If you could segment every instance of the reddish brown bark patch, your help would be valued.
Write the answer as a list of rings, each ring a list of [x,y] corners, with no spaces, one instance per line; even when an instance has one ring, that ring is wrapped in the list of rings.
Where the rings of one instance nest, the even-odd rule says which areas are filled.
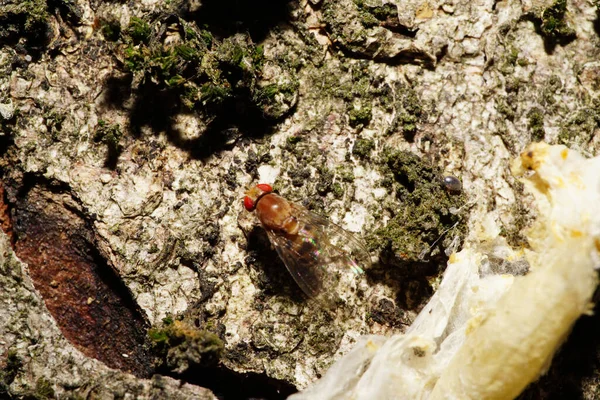
[[[30,273],[36,288],[41,294],[47,307],[57,322],[63,333],[78,349],[88,356],[102,361],[110,367],[130,372],[143,377],[151,375],[151,359],[147,349],[146,323],[126,287],[99,253],[94,243],[93,233],[71,196],[64,193],[54,193],[37,186],[17,197],[13,212],[13,226],[15,238],[15,251],[18,257],[28,264]]]
[[[12,243],[13,238],[13,234],[12,223],[10,217],[10,210],[6,198],[5,194],[4,187],[0,180],[0,229],[5,232],[11,241]]]

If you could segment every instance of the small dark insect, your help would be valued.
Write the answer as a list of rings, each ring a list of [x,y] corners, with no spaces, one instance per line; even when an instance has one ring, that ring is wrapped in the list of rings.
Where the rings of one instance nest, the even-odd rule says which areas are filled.
[[[443,185],[445,189],[449,192],[454,193],[460,193],[462,190],[462,185],[459,179],[453,176],[445,176],[442,180]]]
[[[351,285],[356,276],[365,273],[363,269],[370,264],[370,257],[362,242],[353,234],[345,230],[323,217],[309,211],[302,206],[289,201],[274,193],[272,187],[267,184],[260,184],[247,191],[244,200],[244,207],[249,211],[255,211],[273,246],[296,282],[309,297],[316,298],[330,304],[335,303],[338,292]]]

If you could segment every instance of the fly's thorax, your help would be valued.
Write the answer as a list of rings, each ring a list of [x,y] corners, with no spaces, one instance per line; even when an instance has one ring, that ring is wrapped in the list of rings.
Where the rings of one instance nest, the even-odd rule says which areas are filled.
[[[293,220],[295,220],[292,214],[292,208],[289,202],[280,196],[271,193],[261,197],[256,206],[257,215],[260,221],[265,228],[274,231],[283,231],[287,233],[291,233],[288,229],[293,228]]]

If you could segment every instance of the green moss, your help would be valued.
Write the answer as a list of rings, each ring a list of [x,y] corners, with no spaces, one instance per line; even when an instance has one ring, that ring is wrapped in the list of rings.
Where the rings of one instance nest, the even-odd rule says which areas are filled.
[[[293,146],[302,141],[302,136],[298,135],[293,135],[295,136],[291,136],[286,139],[286,143],[291,146]]]
[[[359,11],[358,15],[360,23],[366,28],[370,28],[374,27],[379,26],[380,22],[374,15],[369,12],[365,11]]]
[[[515,64],[518,58],[519,51],[515,46],[511,46],[509,52],[507,52],[506,62],[507,62],[513,65]]]
[[[581,148],[585,148],[594,135],[595,129],[599,126],[600,118],[600,109],[595,109],[584,109],[579,111],[562,126],[561,127],[557,139],[557,143],[569,146],[576,146]]]
[[[364,126],[368,125],[372,118],[372,107],[368,105],[363,105],[359,108],[352,108],[349,113],[349,122],[350,126],[355,127],[360,125]]]
[[[331,189],[335,198],[338,199],[342,198],[344,194],[344,189],[341,184],[340,184],[336,182],[334,184],[333,182]]]
[[[416,124],[419,118],[415,115],[403,112],[398,116],[398,121],[402,129],[402,131],[405,137],[410,137],[411,139],[408,141],[412,141],[412,136],[413,138],[417,128]]]
[[[518,92],[521,85],[521,83],[518,78],[514,77],[507,77],[505,89],[508,93],[513,93]]]
[[[421,102],[416,93],[412,88],[404,88],[403,95],[401,98],[401,104],[404,111],[409,114],[418,116],[422,113],[422,109]]]
[[[22,370],[23,366],[22,360],[14,349],[9,349],[6,356],[6,360],[4,363],[4,365],[0,364],[0,398],[9,397],[9,387],[15,379],[18,374]]]
[[[62,113],[54,111],[50,111],[44,115],[45,120],[45,124],[48,129],[50,134],[54,140],[59,140],[59,135],[62,129],[62,125],[65,120],[67,116]]]
[[[366,50],[370,32],[366,29],[374,25],[376,18],[366,11],[360,9],[354,4],[340,3],[332,1],[323,2],[322,9],[323,20],[327,24],[329,36],[336,44],[346,51],[355,54],[369,56],[373,54]],[[360,25],[353,23],[359,21]]]
[[[212,44],[214,39],[212,34],[209,31],[205,30],[201,30],[200,33],[200,38],[202,41],[206,46],[209,49]],[[190,32],[194,32],[193,30]]]
[[[18,40],[18,38],[25,38],[27,44],[46,44],[47,40],[46,33],[50,30],[48,20],[49,16],[47,4],[45,0],[32,0],[16,1],[9,0],[4,2],[0,8],[0,40]]]
[[[222,43],[216,47],[216,57],[220,62],[222,67],[236,69],[250,73],[254,73],[262,68],[262,64],[264,57],[262,46],[255,46],[247,35],[238,34],[224,39]]]
[[[317,192],[321,195],[325,195],[331,191],[332,191],[332,187],[334,178],[334,173],[326,167],[321,167],[323,168],[318,169],[318,180],[315,188]]]
[[[132,18],[129,27],[121,34],[124,45],[118,47],[117,58],[123,62],[124,69],[133,74],[133,87],[137,88],[144,84],[146,89],[154,88],[158,91],[165,91],[179,96],[180,104],[188,111],[197,112],[202,119],[209,121],[215,120],[217,115],[234,107],[261,113],[263,117],[277,119],[289,112],[295,102],[298,84],[292,77],[289,82],[266,85],[259,85],[265,60],[264,51],[262,45],[255,45],[247,34],[237,34],[219,41],[208,31],[197,27],[195,23],[178,19],[177,23],[183,34],[179,40],[172,43],[164,43],[165,22],[161,20],[146,21],[140,18]]]
[[[35,388],[34,393],[35,398],[40,400],[51,399],[55,399],[55,392],[52,383],[48,380],[42,377],[37,380]]]
[[[205,330],[197,329],[181,321],[174,321],[170,324],[165,325],[161,328],[154,328],[149,330],[148,334],[156,353],[166,367],[175,372],[181,373],[187,370],[192,366],[199,366],[203,367],[215,365],[221,357],[224,349],[224,345],[221,339],[215,334]]]
[[[265,60],[264,52],[264,48],[263,45],[259,45],[257,46],[251,50],[251,57],[255,66],[257,69],[262,67]]]
[[[381,22],[392,21],[398,21],[398,9],[394,4],[388,3],[380,5],[370,5],[361,0],[355,0],[354,3],[357,7],[360,22],[364,27],[369,28],[379,26]]]
[[[125,55],[124,64],[125,68],[129,71],[142,71],[145,67],[147,54],[139,48],[133,46],[129,46],[124,51],[124,57]]]
[[[185,78],[184,78],[180,75],[175,75],[168,77],[165,81],[166,85],[170,87],[177,86],[179,86],[185,83]]]
[[[296,94],[299,86],[298,82],[293,82],[286,84],[270,84],[256,90],[253,100],[253,102],[263,110],[263,114],[272,118],[277,119],[286,114],[295,102]]]
[[[160,345],[167,344],[169,339],[169,336],[166,330],[151,329],[150,331],[149,329],[148,335],[151,341],[155,343],[156,345]]]
[[[325,315],[323,310],[313,311],[312,322],[319,321],[319,323],[311,323],[306,326],[306,332],[304,339],[312,354],[331,354],[332,350],[338,348],[342,338],[344,335],[344,330],[341,326],[334,323],[329,316]],[[327,325],[327,329],[322,328]]]
[[[151,28],[149,23],[140,18],[136,17],[131,17],[129,25],[127,31],[128,36],[131,38],[134,44],[138,44],[143,43],[148,44],[151,34]]]
[[[350,183],[354,182],[355,178],[355,176],[353,170],[349,167],[343,166],[339,166],[337,169],[337,173],[344,182]]]
[[[193,46],[188,43],[178,45],[174,47],[175,55],[180,57],[186,61],[196,62],[200,62],[202,58],[203,53],[197,47]]]
[[[300,187],[304,185],[308,180],[311,176],[310,170],[307,168],[298,167],[288,171],[288,176],[290,177],[292,185],[296,187]]]
[[[551,38],[557,38],[566,37],[570,38],[575,36],[575,30],[569,26],[565,18],[567,7],[567,0],[557,0],[549,7],[541,12],[541,23],[540,28],[543,36]]]
[[[496,107],[497,111],[505,116],[507,120],[513,121],[515,117],[515,114],[512,108],[504,98],[498,98],[496,101]]]
[[[367,158],[375,147],[375,145],[373,141],[369,139],[357,139],[354,144],[352,151],[352,154],[360,158]]]
[[[407,141],[412,142],[417,130],[417,124],[420,120],[422,115],[422,105],[416,93],[412,88],[402,87],[397,87],[396,92],[400,94],[399,97],[394,103],[393,107],[396,111],[396,115],[386,133],[390,134],[399,130]]]
[[[392,3],[387,3],[382,5],[371,8],[370,11],[378,20],[383,21],[394,19],[398,19],[398,10],[397,6]]]
[[[538,108],[532,108],[528,114],[528,127],[531,134],[531,140],[536,142],[543,140],[545,135],[544,124],[544,116],[542,111]]]
[[[222,104],[232,96],[232,90],[230,86],[226,85],[220,85],[212,83],[206,83],[200,87],[200,97],[199,102],[204,106],[217,106]]]
[[[107,145],[110,150],[120,150],[120,142],[123,135],[120,127],[118,124],[114,124],[108,125],[104,120],[99,120],[94,137],[95,142],[101,142]]]
[[[519,49],[512,45],[510,45],[508,51],[505,52],[499,69],[502,73],[506,75],[514,73],[514,68],[517,62],[519,53]]]
[[[101,21],[101,33],[107,40],[115,42],[118,41],[121,35],[121,27],[118,21]]]
[[[366,240],[371,250],[380,251],[380,258],[383,264],[400,267],[406,263],[423,262],[424,258],[445,261],[446,257],[442,250],[456,236],[463,237],[465,228],[464,223],[459,214],[453,214],[450,210],[459,208],[464,202],[464,195],[450,195],[441,184],[441,172],[412,153],[404,151],[392,151],[385,149],[382,161],[381,172],[388,184],[390,189],[394,190],[397,201],[392,212],[393,216],[385,226],[378,229]]]

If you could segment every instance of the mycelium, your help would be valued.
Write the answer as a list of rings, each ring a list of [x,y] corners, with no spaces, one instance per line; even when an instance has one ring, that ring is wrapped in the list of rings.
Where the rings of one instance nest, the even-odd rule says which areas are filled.
[[[527,190],[533,194],[538,210],[538,218],[527,233],[530,249],[510,249],[492,220],[482,223],[484,240],[451,256],[440,287],[406,332],[392,337],[366,336],[359,340],[354,349],[334,364],[323,378],[303,392],[291,397],[295,399],[479,399],[510,399],[515,397],[531,382],[537,379],[549,365],[554,354],[569,333],[576,320],[591,310],[591,298],[597,284],[596,268],[600,260],[600,204],[600,157],[588,159],[564,147],[539,143],[530,145],[512,165],[513,174],[521,178]],[[529,271],[525,276],[520,275],[528,265]]]

